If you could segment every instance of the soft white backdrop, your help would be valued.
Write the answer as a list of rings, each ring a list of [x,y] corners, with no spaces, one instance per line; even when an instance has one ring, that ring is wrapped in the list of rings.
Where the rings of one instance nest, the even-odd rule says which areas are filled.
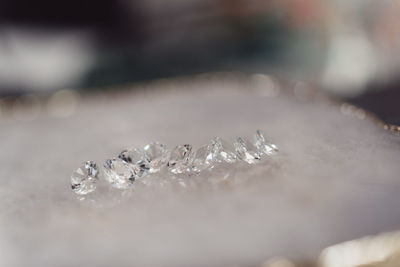
[[[134,90],[84,96],[73,115],[67,118],[55,118],[43,115],[30,122],[0,121],[0,266],[221,266],[258,264],[271,257],[280,256],[304,259],[315,259],[324,247],[366,235],[395,230],[400,226],[399,136],[387,132],[369,120],[343,114],[338,106],[321,100],[311,101],[303,98],[307,91],[297,90],[293,96],[291,88],[280,88],[267,77],[257,76],[250,79],[239,79],[226,77],[171,80],[156,82]],[[198,147],[217,135],[230,141],[239,136],[250,137],[258,127],[281,148],[280,154],[252,168],[241,165],[230,168],[233,174],[222,182],[215,175],[184,178],[180,180],[160,177],[152,178],[154,183],[148,186],[137,186],[131,194],[120,194],[100,183],[100,192],[91,199],[79,201],[70,190],[69,179],[71,172],[86,160],[95,160],[100,164],[129,145],[141,147],[152,141],[161,141],[170,147],[178,144],[189,143]],[[167,186],[159,186],[163,180],[168,181]]]

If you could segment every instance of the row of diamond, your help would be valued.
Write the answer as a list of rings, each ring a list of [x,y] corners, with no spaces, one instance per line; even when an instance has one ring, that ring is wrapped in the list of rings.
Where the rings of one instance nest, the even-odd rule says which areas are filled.
[[[218,137],[213,138],[208,145],[203,146],[194,151],[192,146],[187,144],[183,145],[178,145],[174,149],[170,150],[163,144],[157,142],[146,145],[143,149],[134,148],[123,150],[118,157],[106,160],[102,173],[104,177],[113,187],[121,189],[128,189],[137,179],[141,179],[147,175],[157,173],[166,168],[169,171],[174,174],[198,174],[207,169],[211,169],[220,163],[225,163],[232,164],[239,160],[251,164],[255,164],[264,156],[270,156],[276,154],[278,150],[277,146],[267,141],[261,131],[257,130],[254,135],[252,142],[240,137],[236,139],[232,145]],[[95,191],[98,178],[99,170],[97,164],[93,161],[87,161],[71,175],[71,186],[74,192],[80,195],[84,195]]]

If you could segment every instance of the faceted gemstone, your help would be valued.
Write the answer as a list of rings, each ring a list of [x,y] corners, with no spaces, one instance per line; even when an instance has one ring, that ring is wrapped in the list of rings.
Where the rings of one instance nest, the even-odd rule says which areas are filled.
[[[114,187],[120,189],[126,189],[130,187],[135,180],[135,175],[131,167],[126,162],[121,159],[117,158],[118,159],[110,159],[105,162],[104,167],[104,176],[107,181]]]
[[[255,164],[259,159],[260,161],[260,155],[255,146],[251,143],[250,142],[239,137],[234,143],[234,145],[236,152],[237,156],[242,160],[250,164]]]
[[[165,145],[162,144],[157,142],[156,142],[148,144],[144,148],[144,150],[145,154],[149,161],[149,173],[154,173],[160,171],[161,168],[167,164],[169,155],[168,151]]]
[[[272,155],[276,154],[279,150],[277,146],[276,145],[266,141],[266,140],[263,134],[260,130],[257,130],[255,134],[254,135],[254,143],[257,148],[259,153],[262,154],[268,155]]]
[[[233,163],[236,161],[236,155],[234,152],[235,150],[233,146],[224,140],[218,137],[216,137],[211,140],[211,145],[210,143],[212,153],[212,157],[217,159],[216,160],[219,162],[224,161],[222,162]]]
[[[120,153],[118,157],[125,162],[130,166],[135,176],[135,179],[144,177],[147,173],[149,170],[149,160],[142,149],[133,148],[132,149],[128,149],[124,150]]]
[[[76,170],[71,176],[71,187],[75,193],[81,195],[85,195],[94,191],[95,191],[96,187],[96,183],[98,179],[97,174],[98,176],[98,168],[95,162],[93,161],[87,161],[83,163],[81,167]]]
[[[192,146],[187,144],[183,145],[180,145],[176,147],[171,151],[168,163],[167,165],[169,169],[172,173],[179,174],[187,172],[191,171],[190,170],[190,165],[193,158]]]
[[[194,172],[200,172],[208,168],[212,168],[214,163],[215,163],[217,158],[216,157],[213,153],[215,151],[212,151],[213,146],[211,144],[209,145],[203,146],[198,149],[197,150],[194,155],[193,159],[192,166]]]

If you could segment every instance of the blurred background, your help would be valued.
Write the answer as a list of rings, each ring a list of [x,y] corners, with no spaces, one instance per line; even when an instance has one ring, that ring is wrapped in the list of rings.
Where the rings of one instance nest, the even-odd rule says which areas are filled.
[[[268,74],[309,83],[342,99],[358,105],[376,114],[389,123],[400,124],[400,110],[397,103],[400,99],[400,77],[400,1],[392,0],[195,0],[108,0],[98,1],[58,0],[1,0],[0,5],[0,114],[17,117],[19,108],[28,106],[31,115],[39,112],[40,96],[50,96],[48,106],[76,100],[77,96],[75,88],[81,92],[97,90],[111,90],[115,86],[144,81],[210,72],[227,71]],[[69,114],[65,109],[61,115]]]

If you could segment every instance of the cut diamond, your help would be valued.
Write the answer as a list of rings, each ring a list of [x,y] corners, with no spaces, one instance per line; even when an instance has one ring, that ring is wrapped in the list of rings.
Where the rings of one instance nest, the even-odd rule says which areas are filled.
[[[237,156],[242,160],[250,164],[255,164],[259,159],[260,161],[260,155],[255,146],[251,143],[250,142],[239,137],[234,143],[234,145],[236,152]]]
[[[141,178],[145,176],[149,170],[149,160],[142,149],[133,148],[132,149],[128,149],[124,150],[120,153],[118,157],[125,162],[130,166],[134,174],[136,179]]]
[[[190,171],[190,165],[193,157],[192,146],[187,144],[183,145],[180,145],[176,147],[171,151],[169,160],[167,165],[169,169],[172,173],[177,174],[185,173]]]
[[[198,149],[197,150],[194,155],[193,160],[192,167],[194,172],[200,172],[208,168],[212,168],[214,164],[212,164],[216,162],[216,157],[213,152],[215,152],[211,149],[214,147],[210,144],[210,145],[203,146]]]
[[[156,143],[151,143],[145,146],[144,149],[145,154],[149,161],[149,173],[154,173],[160,171],[161,168],[167,164],[169,154],[167,149],[165,145],[161,144],[162,143],[154,142]]]
[[[261,130],[257,130],[255,134],[254,135],[254,143],[257,148],[259,153],[262,154],[268,155],[272,155],[276,154],[279,150],[277,146],[276,145],[266,141],[266,140]]]
[[[130,187],[135,180],[135,176],[131,167],[126,162],[121,159],[117,158],[118,159],[110,159],[105,162],[104,167],[104,176],[107,181],[114,187],[120,189],[126,189]]]
[[[93,161],[86,161],[71,175],[71,187],[75,193],[81,195],[85,195],[94,191],[95,191],[96,187],[96,183],[98,179],[97,174],[98,176],[98,168],[95,162]]]
[[[236,161],[236,154],[234,153],[235,149],[234,149],[233,145],[218,137],[216,137],[211,140],[211,145],[210,143],[212,153],[212,157],[217,159],[216,160],[219,162],[224,161],[222,162],[233,163]]]

